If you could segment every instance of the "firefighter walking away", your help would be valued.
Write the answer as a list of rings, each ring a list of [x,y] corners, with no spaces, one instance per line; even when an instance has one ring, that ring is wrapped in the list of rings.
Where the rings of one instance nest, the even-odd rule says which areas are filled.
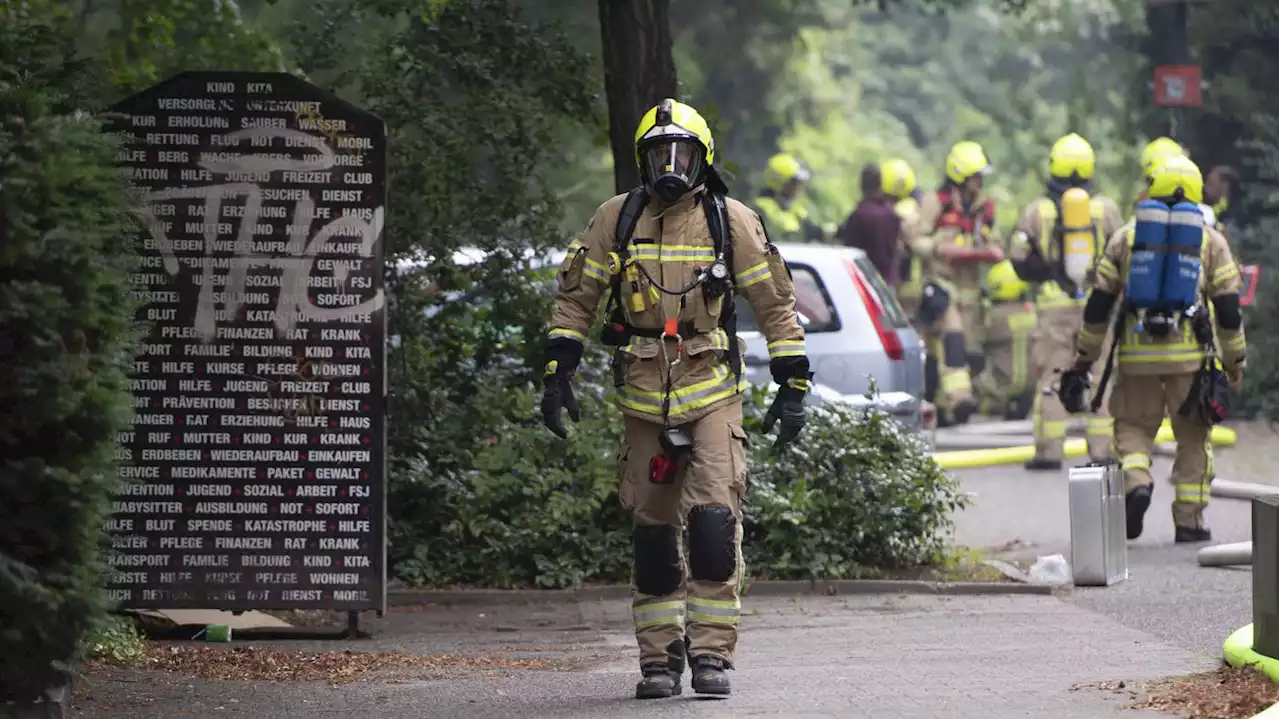
[[[1101,381],[1105,386],[1115,361],[1115,386],[1108,401],[1115,421],[1115,452],[1125,477],[1127,534],[1130,540],[1142,535],[1144,515],[1152,499],[1151,458],[1155,436],[1165,416],[1169,416],[1177,445],[1171,476],[1174,492],[1172,508],[1176,542],[1201,542],[1212,538],[1203,516],[1211,494],[1207,447],[1211,427],[1226,418],[1228,386],[1239,384],[1245,369],[1246,342],[1239,305],[1240,272],[1224,237],[1206,223],[1200,208],[1203,181],[1199,168],[1184,156],[1171,156],[1153,164],[1147,198],[1138,204],[1134,219],[1111,237],[1098,264],[1094,289],[1084,309],[1076,364],[1061,377],[1060,396],[1067,408],[1082,406],[1090,369],[1101,355],[1111,316],[1115,314],[1114,337]],[[1094,405],[1103,398],[1095,391]]]
[[[1090,194],[1096,159],[1092,146],[1082,137],[1074,132],[1059,139],[1050,149],[1045,194],[1024,208],[1010,242],[1010,254],[1019,277],[1031,284],[1038,320],[1032,351],[1039,385],[1032,412],[1036,455],[1025,464],[1031,470],[1060,470],[1069,414],[1054,391],[1062,372],[1075,365],[1075,339],[1081,325],[1081,311],[1094,281],[1093,268],[1108,240],[1121,226],[1121,215],[1116,203],[1102,194]],[[1110,418],[1104,410],[1085,419],[1089,457],[1096,462],[1109,458],[1113,426]]]

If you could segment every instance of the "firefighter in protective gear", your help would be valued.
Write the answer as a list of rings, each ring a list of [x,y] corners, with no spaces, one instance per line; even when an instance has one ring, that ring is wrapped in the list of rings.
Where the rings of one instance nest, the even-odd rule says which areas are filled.
[[[1033,339],[1033,360],[1038,386],[1032,411],[1036,455],[1024,465],[1031,470],[1056,470],[1062,467],[1063,447],[1069,414],[1052,388],[1062,373],[1075,363],[1075,339],[1080,327],[1080,315],[1093,281],[1091,269],[1108,241],[1123,222],[1117,203],[1101,194],[1087,195],[1095,168],[1095,154],[1090,144],[1075,132],[1058,139],[1050,150],[1045,195],[1024,207],[1010,244],[1010,253],[1019,276],[1031,284],[1039,323]],[[1113,422],[1103,411],[1086,419],[1086,433],[1089,455],[1096,462],[1109,458]],[[1080,218],[1068,217],[1077,212],[1084,215],[1087,204],[1087,215]]]
[[[914,320],[918,307],[922,284],[921,280],[924,270],[924,259],[917,251],[919,211],[921,194],[916,186],[916,177],[910,165],[904,159],[894,158],[880,164],[881,189],[894,203],[894,210],[901,219],[901,226],[898,251],[900,259],[898,276],[899,282],[895,288],[900,303],[909,316]]]
[[[1004,258],[999,241],[994,235],[995,204],[982,195],[983,178],[991,169],[983,149],[977,142],[963,141],[953,145],[946,159],[946,181],[938,191],[926,195],[921,203],[918,224],[920,236],[916,244],[928,262],[917,318],[927,338],[926,397],[937,406],[939,426],[965,423],[978,408],[973,393],[971,374],[980,374],[983,358],[981,350],[981,295],[982,263],[996,263]]]
[[[1025,418],[1031,409],[1035,384],[1030,365],[1031,355],[1031,339],[1037,320],[1029,286],[1018,277],[1010,261],[1005,260],[992,266],[987,272],[983,287],[985,334],[984,339],[985,367],[974,381],[981,413],[1013,420]]]
[[[565,437],[560,408],[569,409],[570,385],[601,298],[609,294],[602,340],[615,347],[615,385],[625,424],[619,460],[621,502],[633,518],[633,613],[642,677],[636,692],[638,699],[678,695],[687,657],[695,692],[724,696],[730,688],[725,670],[733,668],[743,578],[741,501],[747,483],[746,436],[742,424],[742,345],[731,322],[735,293],[745,296],[767,341],[773,379],[780,385],[765,428],[779,422],[778,442],[793,440],[804,425],[803,401],[811,379],[789,271],[754,211],[723,195],[725,189],[713,167],[715,147],[709,126],[695,109],[668,98],[644,114],[634,137],[644,186],[602,204],[557,271],[558,294],[545,351],[543,415],[548,428]],[[687,530],[687,552],[680,538]]]
[[[831,241],[837,229],[832,225],[821,226],[810,220],[804,191],[813,174],[793,155],[779,152],[769,159],[764,176],[765,189],[752,201],[755,208],[763,219],[772,237],[781,242],[816,242]]]
[[[1141,536],[1144,515],[1152,496],[1151,457],[1155,435],[1167,413],[1178,445],[1171,475],[1175,495],[1172,507],[1176,542],[1208,541],[1212,536],[1204,524],[1203,512],[1210,498],[1207,446],[1211,427],[1194,412],[1187,416],[1179,413],[1205,360],[1216,352],[1197,339],[1193,320],[1179,322],[1162,335],[1144,327],[1123,296],[1129,277],[1136,222],[1132,220],[1111,237],[1096,268],[1095,286],[1083,311],[1084,322],[1078,336],[1077,373],[1093,365],[1101,357],[1110,317],[1115,313],[1117,375],[1109,406],[1115,421],[1115,452],[1125,476],[1128,538]],[[1220,362],[1233,386],[1244,374],[1247,347],[1239,305],[1240,272],[1224,237],[1211,227],[1203,228],[1197,293],[1203,309],[1209,309]],[[1149,198],[1172,206],[1176,202],[1201,203],[1202,177],[1195,164],[1183,156],[1174,156],[1152,165]]]

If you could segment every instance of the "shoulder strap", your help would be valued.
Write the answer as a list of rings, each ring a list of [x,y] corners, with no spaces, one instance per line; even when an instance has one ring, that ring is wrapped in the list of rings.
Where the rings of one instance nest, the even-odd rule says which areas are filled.
[[[614,250],[625,265],[629,255],[627,248],[636,228],[639,218],[649,201],[649,196],[642,186],[630,191],[624,200],[615,229]],[[610,293],[605,307],[606,316],[611,316],[614,310],[620,307],[618,301],[621,290],[621,269],[610,275]]]
[[[709,231],[712,238],[715,256],[723,259],[732,278],[734,263],[731,230],[724,196],[716,192],[709,192],[704,195],[702,203]],[[720,328],[725,332],[727,343],[727,359],[737,381],[741,381],[742,365],[739,345],[736,333],[736,308],[734,295],[731,282],[730,288],[724,296],[719,319]]]
[[[623,204],[615,231],[615,237],[614,250],[621,253],[625,251],[638,223],[639,216],[647,205],[649,200],[648,193],[642,188],[636,188],[629,192]]]

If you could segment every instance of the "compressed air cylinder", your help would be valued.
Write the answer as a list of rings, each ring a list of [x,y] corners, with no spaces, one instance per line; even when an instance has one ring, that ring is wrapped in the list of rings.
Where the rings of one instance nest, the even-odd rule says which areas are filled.
[[[1062,260],[1066,276],[1079,288],[1083,288],[1087,273],[1093,263],[1095,255],[1095,236],[1091,225],[1090,200],[1088,193],[1082,188],[1072,188],[1064,192],[1061,200],[1062,212],[1063,234]]]
[[[1173,206],[1170,213],[1168,236],[1168,252],[1165,262],[1163,277],[1161,302],[1168,310],[1182,310],[1197,304],[1201,266],[1201,251],[1204,235],[1204,215],[1197,204],[1181,201]]]
[[[1129,273],[1125,289],[1125,298],[1134,308],[1142,309],[1158,308],[1161,298],[1161,289],[1164,277],[1164,263],[1168,246],[1170,211],[1167,205],[1154,200],[1145,200],[1136,207],[1134,235],[1129,262]]]

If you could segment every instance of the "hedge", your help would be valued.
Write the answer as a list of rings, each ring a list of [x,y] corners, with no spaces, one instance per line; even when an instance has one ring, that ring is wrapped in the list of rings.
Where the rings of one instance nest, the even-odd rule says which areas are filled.
[[[0,438],[4,460],[0,472],[0,605],[4,608],[0,631],[0,700],[29,702],[65,685],[86,631],[100,624],[105,611],[101,558],[103,527],[116,479],[113,455],[117,434],[131,422],[132,402],[128,373],[132,360],[134,303],[129,278],[135,229],[127,181],[114,166],[116,143],[93,117],[66,108],[66,100],[52,91],[67,67],[60,53],[65,47],[55,27],[11,6],[0,13],[0,328],[0,354],[5,376],[0,386]]]
[[[393,561],[398,578],[412,585],[564,588],[592,583],[629,581],[632,524],[619,505],[616,453],[621,439],[621,418],[598,371],[590,370],[576,384],[583,416],[563,442],[546,430],[534,410],[539,395],[534,384],[507,385],[498,372],[486,378],[475,404],[496,409],[491,431],[481,438],[471,470],[443,478],[427,466],[411,466],[394,482],[431,494],[430,513],[394,510]],[[744,399],[744,424],[750,436],[750,487],[744,503],[744,554],[752,577],[777,579],[846,578],[938,562],[942,556],[952,513],[966,501],[955,482],[930,460],[927,446],[885,413],[832,404],[812,409],[806,430],[796,445],[775,454],[757,429],[767,407],[765,394],[753,388]]]

